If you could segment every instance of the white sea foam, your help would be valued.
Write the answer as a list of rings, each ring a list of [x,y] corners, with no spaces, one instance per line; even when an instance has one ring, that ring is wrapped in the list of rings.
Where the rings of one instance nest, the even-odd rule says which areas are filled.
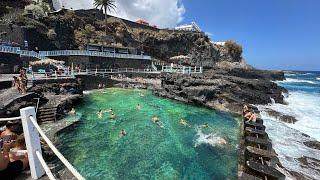
[[[318,80],[320,80],[320,77],[317,77],[319,78],[315,78]]]
[[[197,137],[195,141],[195,147],[198,147],[199,145],[206,144],[211,146],[214,147],[217,145],[220,145],[224,143],[222,142],[227,142],[221,137],[220,137],[213,133],[208,134],[204,134],[201,129],[202,128],[198,128],[197,131],[196,137]]]
[[[280,82],[291,83],[307,83],[312,84],[316,84],[318,83],[313,81],[307,80],[298,79],[290,78],[286,78],[286,80]]]
[[[93,91],[91,90],[87,91],[83,91],[83,94],[87,95],[93,93]]]
[[[303,142],[313,140],[320,141],[320,98],[319,94],[315,94],[300,92],[292,92],[284,99],[289,105],[275,104],[270,104],[266,106],[258,106],[267,128],[266,129],[272,141],[273,146],[279,157],[281,163],[286,169],[298,172],[303,174],[311,179],[320,179],[320,173],[314,169],[320,169],[310,162],[307,166],[300,163],[296,158],[307,157],[311,157],[320,160],[320,151],[318,150],[309,148],[303,144]],[[285,123],[280,121],[273,117],[270,117],[264,110],[267,108],[272,109],[286,115],[294,116],[299,121],[294,124]],[[309,135],[311,138],[304,136],[303,133]]]

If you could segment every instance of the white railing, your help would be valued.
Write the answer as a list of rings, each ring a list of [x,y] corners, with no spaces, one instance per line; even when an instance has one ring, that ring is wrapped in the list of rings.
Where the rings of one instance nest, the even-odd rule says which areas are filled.
[[[20,50],[20,48],[18,47],[2,46],[0,46],[0,52],[9,53],[11,53],[18,54],[18,53]]]
[[[154,71],[151,69],[143,69],[125,68],[120,68],[116,69],[90,69],[74,71],[74,74],[77,75],[92,75],[107,74],[124,73],[143,73],[156,74],[161,72],[159,71]]]
[[[20,117],[8,118],[1,118],[0,121],[19,120],[21,119],[22,123],[23,129],[27,150],[31,175],[33,179],[38,179],[46,173],[50,180],[56,180],[47,164],[44,160],[42,154],[39,133],[41,136],[54,153],[75,177],[80,180],[85,180],[81,175],[68,161],[59,151],[49,139],[39,126],[36,119],[36,112],[34,107],[28,107],[26,108],[20,109]]]
[[[34,51],[22,50],[21,51],[19,47],[1,46],[0,47],[0,52],[9,53],[19,54],[21,56],[34,57],[38,59],[45,59],[46,57],[55,56],[84,56],[105,57],[115,58],[126,59],[134,59],[151,60],[151,56],[141,55],[129,54],[125,54],[106,52],[91,51],[83,50],[64,50],[44,51],[39,51],[39,53],[38,53]]]
[[[203,67],[199,67],[195,66],[194,67],[188,66],[177,66],[179,67],[171,66],[162,66],[162,72],[173,73],[191,74],[199,73],[203,73]]]

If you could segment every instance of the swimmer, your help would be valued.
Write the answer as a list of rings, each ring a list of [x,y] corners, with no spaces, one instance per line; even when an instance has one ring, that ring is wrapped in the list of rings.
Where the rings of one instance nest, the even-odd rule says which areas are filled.
[[[220,137],[218,137],[217,140],[217,144],[223,145],[227,144],[227,141],[224,139]]]
[[[208,123],[206,123],[200,126],[202,128],[208,128],[209,127]]]
[[[141,107],[139,103],[136,108],[137,110],[141,110]]]
[[[152,119],[153,122],[156,123],[160,121],[159,117],[155,116],[153,116]]]
[[[139,95],[140,97],[144,97],[144,94],[143,93],[139,93]]]
[[[76,114],[76,112],[74,108],[72,108],[69,113],[69,114],[74,115]]]
[[[190,126],[185,119],[180,119],[180,124],[186,127],[186,126]]]
[[[155,116],[153,118],[152,116],[152,121],[156,124],[161,128],[164,128],[164,126],[162,122],[160,121],[159,117]]]
[[[116,117],[116,115],[112,112],[110,116],[111,117],[109,118],[114,120]]]
[[[120,131],[120,137],[123,137],[127,135],[126,131],[123,129]]]
[[[113,110],[112,108],[111,108],[107,109],[106,108],[103,112],[109,113],[114,111]]]
[[[97,114],[99,119],[101,119],[103,116],[103,111],[101,109],[95,114]]]

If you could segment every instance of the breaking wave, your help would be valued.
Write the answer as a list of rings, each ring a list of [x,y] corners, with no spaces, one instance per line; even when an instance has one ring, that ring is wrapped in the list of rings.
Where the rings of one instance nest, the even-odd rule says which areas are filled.
[[[287,83],[305,83],[312,84],[316,84],[318,83],[310,80],[297,79],[291,78],[286,78],[286,80],[280,82]]]
[[[197,132],[196,137],[197,137],[195,141],[195,147],[197,147],[203,144],[209,145],[213,147],[218,146],[216,145],[221,145],[226,144],[226,140],[214,133],[205,134],[203,133],[201,128],[197,128]]]

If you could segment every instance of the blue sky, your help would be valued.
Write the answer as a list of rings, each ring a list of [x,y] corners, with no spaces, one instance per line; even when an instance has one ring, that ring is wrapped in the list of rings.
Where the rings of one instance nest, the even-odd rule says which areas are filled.
[[[182,0],[186,10],[182,24],[196,21],[203,31],[211,33],[211,36],[214,41],[222,41],[230,39],[234,40],[243,45],[244,51],[244,57],[248,63],[258,68],[267,69],[307,70],[320,70],[320,0]]]

